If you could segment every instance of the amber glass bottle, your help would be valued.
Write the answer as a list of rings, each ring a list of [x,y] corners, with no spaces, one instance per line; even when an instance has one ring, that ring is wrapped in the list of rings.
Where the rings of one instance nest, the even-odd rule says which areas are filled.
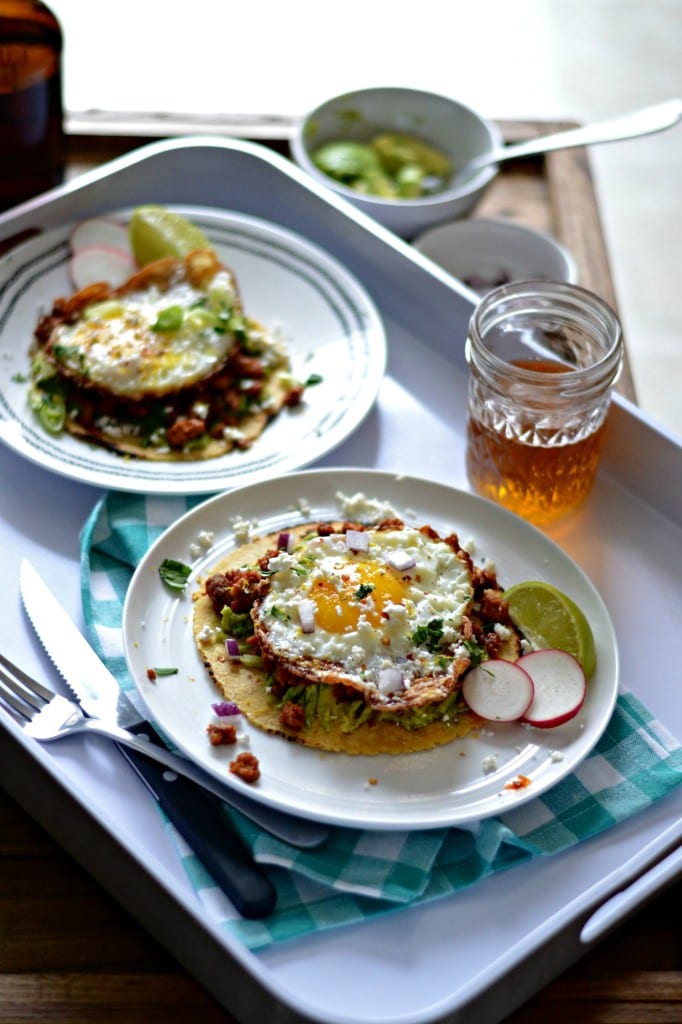
[[[61,67],[62,35],[59,23],[47,6],[38,0],[0,0],[0,209],[6,209],[60,183],[63,175],[64,152]]]

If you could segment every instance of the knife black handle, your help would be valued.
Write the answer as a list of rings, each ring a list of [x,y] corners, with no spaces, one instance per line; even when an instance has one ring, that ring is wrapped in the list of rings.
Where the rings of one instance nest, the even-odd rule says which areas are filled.
[[[220,800],[189,780],[170,772],[167,768],[122,745],[116,744],[151,791],[174,826],[242,916],[251,919],[267,916],[275,907],[276,891],[271,881],[253,859],[251,852],[236,831],[224,812]],[[161,743],[153,729],[144,722],[129,731],[148,736],[152,742]]]

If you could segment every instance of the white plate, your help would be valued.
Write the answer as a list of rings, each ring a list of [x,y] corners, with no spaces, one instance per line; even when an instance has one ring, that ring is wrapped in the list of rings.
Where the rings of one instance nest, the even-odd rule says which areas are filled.
[[[585,612],[595,634],[598,662],[583,709],[575,720],[553,730],[532,730],[518,724],[496,725],[477,738],[466,738],[428,752],[399,756],[356,757],[317,752],[247,726],[251,750],[259,759],[263,776],[248,792],[256,800],[321,821],[367,828],[428,828],[467,822],[507,811],[539,795],[572,771],[599,739],[611,715],[617,695],[618,659],[614,630],[599,594],[574,562],[546,536],[502,508],[480,498],[432,482],[369,470],[313,470],[216,496],[181,518],[162,535],[138,566],[127,594],[123,616],[123,637],[129,669],[149,714],[186,754],[229,785],[242,785],[226,769],[235,749],[210,747],[205,731],[217,695],[196,651],[191,628],[193,582],[236,545],[233,519],[244,516],[261,535],[296,523],[339,517],[338,493],[351,496],[359,492],[390,503],[408,522],[458,534],[461,543],[475,540],[474,559],[494,559],[502,586],[528,579],[547,580],[572,597]],[[158,567],[165,558],[191,563],[190,548],[203,529],[215,533],[214,547],[194,563],[186,592],[176,597],[160,582]],[[178,667],[178,674],[149,681],[146,670],[153,666]],[[526,788],[511,791],[504,786],[522,773],[532,781]],[[487,759],[493,759],[496,769],[486,772]]]
[[[341,443],[361,422],[376,399],[386,365],[385,331],[374,303],[359,282],[335,259],[303,238],[272,223],[241,214],[199,207],[173,206],[205,230],[223,261],[234,269],[248,313],[268,327],[280,328],[291,357],[294,376],[304,381],[312,374],[320,374],[323,382],[306,390],[303,406],[283,410],[250,449],[197,463],[151,463],[125,458],[67,435],[53,436],[43,430],[28,406],[29,347],[39,315],[50,310],[53,300],[74,291],[68,276],[70,225],[41,235],[8,254],[0,263],[0,440],[28,459],[62,475],[97,486],[133,492],[199,494],[215,492],[298,469],[313,462]]]

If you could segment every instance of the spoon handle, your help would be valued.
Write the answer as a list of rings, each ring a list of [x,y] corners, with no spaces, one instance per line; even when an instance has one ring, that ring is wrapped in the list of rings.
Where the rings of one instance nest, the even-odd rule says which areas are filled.
[[[632,138],[658,132],[673,126],[682,118],[682,99],[672,99],[622,116],[597,123],[520,143],[494,149],[472,162],[480,167],[518,157],[529,156],[550,151]]]

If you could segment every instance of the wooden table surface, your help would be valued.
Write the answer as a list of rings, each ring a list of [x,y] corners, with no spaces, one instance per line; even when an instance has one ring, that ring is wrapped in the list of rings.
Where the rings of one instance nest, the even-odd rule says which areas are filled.
[[[166,1024],[236,1024],[236,1020],[197,984],[120,906],[9,797],[0,790],[0,1024],[107,1024],[116,1020],[134,1024],[162,1021]],[[666,1024],[682,1024],[682,880],[665,891],[506,1020],[504,1024]],[[529,163],[511,165],[482,203],[476,215],[506,216],[553,232],[570,246],[581,267],[583,283],[616,305],[585,155],[580,152],[553,155],[552,170]],[[125,150],[141,140],[72,139],[71,175]],[[524,137],[534,127],[512,122],[506,125],[508,138]],[[569,195],[561,194],[568,175]],[[632,390],[627,376],[623,388]]]

